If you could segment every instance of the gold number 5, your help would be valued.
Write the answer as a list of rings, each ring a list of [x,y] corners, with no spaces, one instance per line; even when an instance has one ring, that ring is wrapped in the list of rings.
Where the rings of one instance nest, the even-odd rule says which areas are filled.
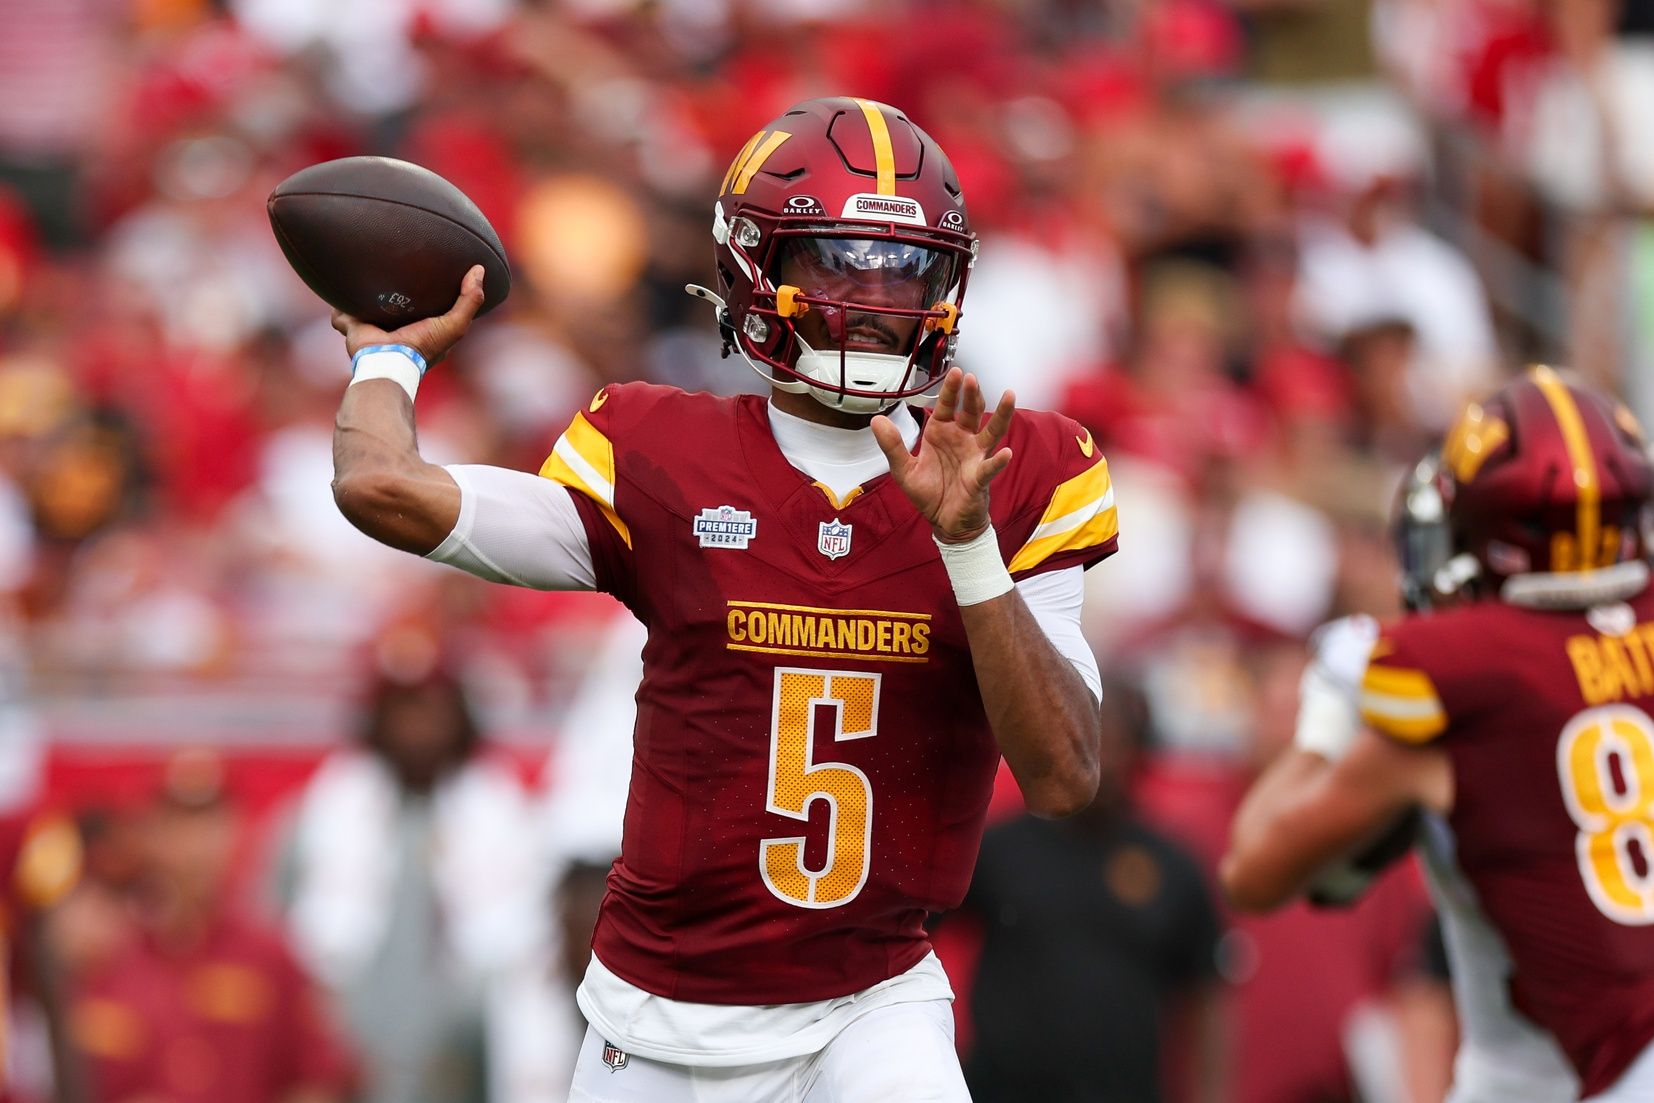
[[[782,668],[776,669],[766,806],[768,811],[807,823],[811,803],[824,800],[829,806],[826,859],[818,870],[805,865],[805,836],[761,840],[759,862],[765,885],[780,900],[799,907],[821,909],[839,906],[853,900],[865,884],[870,867],[873,796],[867,776],[852,764],[811,761],[816,718],[821,705],[833,708],[835,742],[875,736],[881,674]]]

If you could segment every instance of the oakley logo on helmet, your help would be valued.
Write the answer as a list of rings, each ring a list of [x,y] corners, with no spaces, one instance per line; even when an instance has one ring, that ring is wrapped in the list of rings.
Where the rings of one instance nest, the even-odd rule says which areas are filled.
[[[963,215],[958,210],[949,210],[944,213],[941,218],[940,223],[943,227],[951,229],[963,229],[965,221]]]
[[[840,217],[896,222],[921,226],[927,224],[923,208],[917,201],[901,197],[866,193],[859,193],[848,197]]]
[[[796,195],[786,199],[783,210],[788,214],[825,214],[825,210],[819,200],[813,196],[801,195]]]

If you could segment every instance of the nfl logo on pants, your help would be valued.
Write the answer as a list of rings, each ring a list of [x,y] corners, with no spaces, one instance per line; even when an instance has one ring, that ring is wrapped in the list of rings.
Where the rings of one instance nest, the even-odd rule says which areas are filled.
[[[612,1072],[616,1072],[626,1067],[630,1056],[612,1043],[605,1040],[602,1055],[602,1062]]]
[[[821,522],[819,527],[818,550],[830,560],[835,560],[847,554],[850,549],[852,534],[852,525],[842,524],[836,517],[832,522]]]

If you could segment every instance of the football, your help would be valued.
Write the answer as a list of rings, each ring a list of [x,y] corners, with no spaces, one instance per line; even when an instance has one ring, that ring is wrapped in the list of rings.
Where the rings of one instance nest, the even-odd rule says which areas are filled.
[[[267,211],[275,237],[290,264],[308,287],[329,305],[387,330],[446,312],[456,300],[463,276],[474,263],[485,266],[483,314],[507,298],[511,273],[499,238],[477,206],[455,186],[431,171],[406,161],[374,156],[354,156],[313,165],[288,177],[268,196]]]

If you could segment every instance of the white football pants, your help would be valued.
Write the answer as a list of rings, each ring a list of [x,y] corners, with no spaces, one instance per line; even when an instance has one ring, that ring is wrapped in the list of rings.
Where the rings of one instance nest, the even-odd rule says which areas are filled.
[[[1611,1087],[1588,1098],[1581,1103],[1646,1103],[1654,1098],[1654,1044],[1650,1044]]]
[[[605,1063],[605,1040],[588,1027],[578,1059],[569,1098],[571,1103],[892,1103],[970,1103],[954,1044],[954,1021],[950,1002],[938,1000],[896,1004],[872,1010],[851,1023],[821,1050],[813,1054],[762,1064],[729,1068],[701,1068],[663,1063],[611,1050]]]

